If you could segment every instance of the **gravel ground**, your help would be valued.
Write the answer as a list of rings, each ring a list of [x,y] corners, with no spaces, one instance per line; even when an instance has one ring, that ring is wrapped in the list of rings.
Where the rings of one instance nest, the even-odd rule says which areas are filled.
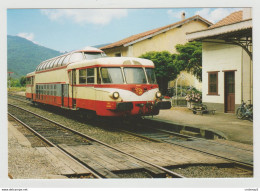
[[[39,153],[35,148],[27,146],[21,145],[14,136],[12,132],[8,131],[8,170],[10,175],[15,179],[35,179],[52,178],[55,174],[57,179],[59,177],[66,178],[62,176],[56,176],[60,173],[59,172],[50,162],[46,160],[44,156]]]
[[[113,122],[113,121],[105,119],[101,120],[100,119],[96,119],[95,124],[98,124],[98,126],[94,125],[92,125],[93,123],[85,121],[76,116],[74,112],[72,111],[64,110],[59,108],[47,107],[41,107],[37,106],[33,107],[32,105],[20,102],[18,103],[24,107],[24,108],[36,113],[47,118],[55,121],[66,126],[97,139],[104,142],[108,144],[114,144],[122,142],[134,142],[141,141],[143,142],[144,140],[113,129],[109,123]],[[10,99],[9,98],[9,103],[17,104],[17,101]]]
[[[191,166],[189,167],[173,169],[170,170],[174,170],[173,171],[180,174],[188,178],[234,178],[251,177],[253,176],[252,173],[242,169],[234,168],[221,167],[213,166]]]

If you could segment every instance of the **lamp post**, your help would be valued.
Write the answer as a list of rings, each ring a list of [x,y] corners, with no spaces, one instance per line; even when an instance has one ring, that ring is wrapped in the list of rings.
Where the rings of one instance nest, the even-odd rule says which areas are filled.
[[[177,95],[177,88],[178,80],[181,79],[181,80],[185,79],[184,75],[182,74],[180,74],[180,75],[176,80],[175,84],[176,88],[176,101],[178,96]]]
[[[15,72],[8,72],[8,87],[10,91],[11,83],[11,74]]]

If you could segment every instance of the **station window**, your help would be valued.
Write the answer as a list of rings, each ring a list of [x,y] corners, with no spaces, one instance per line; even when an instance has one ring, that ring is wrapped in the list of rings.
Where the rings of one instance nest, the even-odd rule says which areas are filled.
[[[211,95],[218,95],[218,72],[208,72],[208,94]]]
[[[87,71],[87,83],[89,84],[93,84],[94,82],[94,78],[95,80],[94,76],[95,78],[94,68],[88,68]]]
[[[81,69],[83,70],[79,70],[79,83],[81,84],[85,84],[86,82],[86,69]]]

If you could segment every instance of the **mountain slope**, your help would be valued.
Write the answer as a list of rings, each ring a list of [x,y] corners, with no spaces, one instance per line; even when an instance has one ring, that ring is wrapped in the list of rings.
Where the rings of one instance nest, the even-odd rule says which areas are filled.
[[[27,39],[16,36],[12,36],[8,35],[7,38],[7,55],[8,71],[10,71],[14,72],[13,78],[14,77],[20,77],[25,75],[30,72],[34,71],[37,66],[44,60],[57,56],[62,54],[60,52],[35,44]]]

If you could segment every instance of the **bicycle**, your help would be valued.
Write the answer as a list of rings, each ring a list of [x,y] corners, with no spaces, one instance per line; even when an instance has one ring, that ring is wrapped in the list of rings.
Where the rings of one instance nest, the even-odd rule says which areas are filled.
[[[236,115],[238,119],[247,119],[251,121],[253,121],[253,106],[252,104],[248,104],[248,106],[242,99],[242,103],[238,108],[236,112]]]

